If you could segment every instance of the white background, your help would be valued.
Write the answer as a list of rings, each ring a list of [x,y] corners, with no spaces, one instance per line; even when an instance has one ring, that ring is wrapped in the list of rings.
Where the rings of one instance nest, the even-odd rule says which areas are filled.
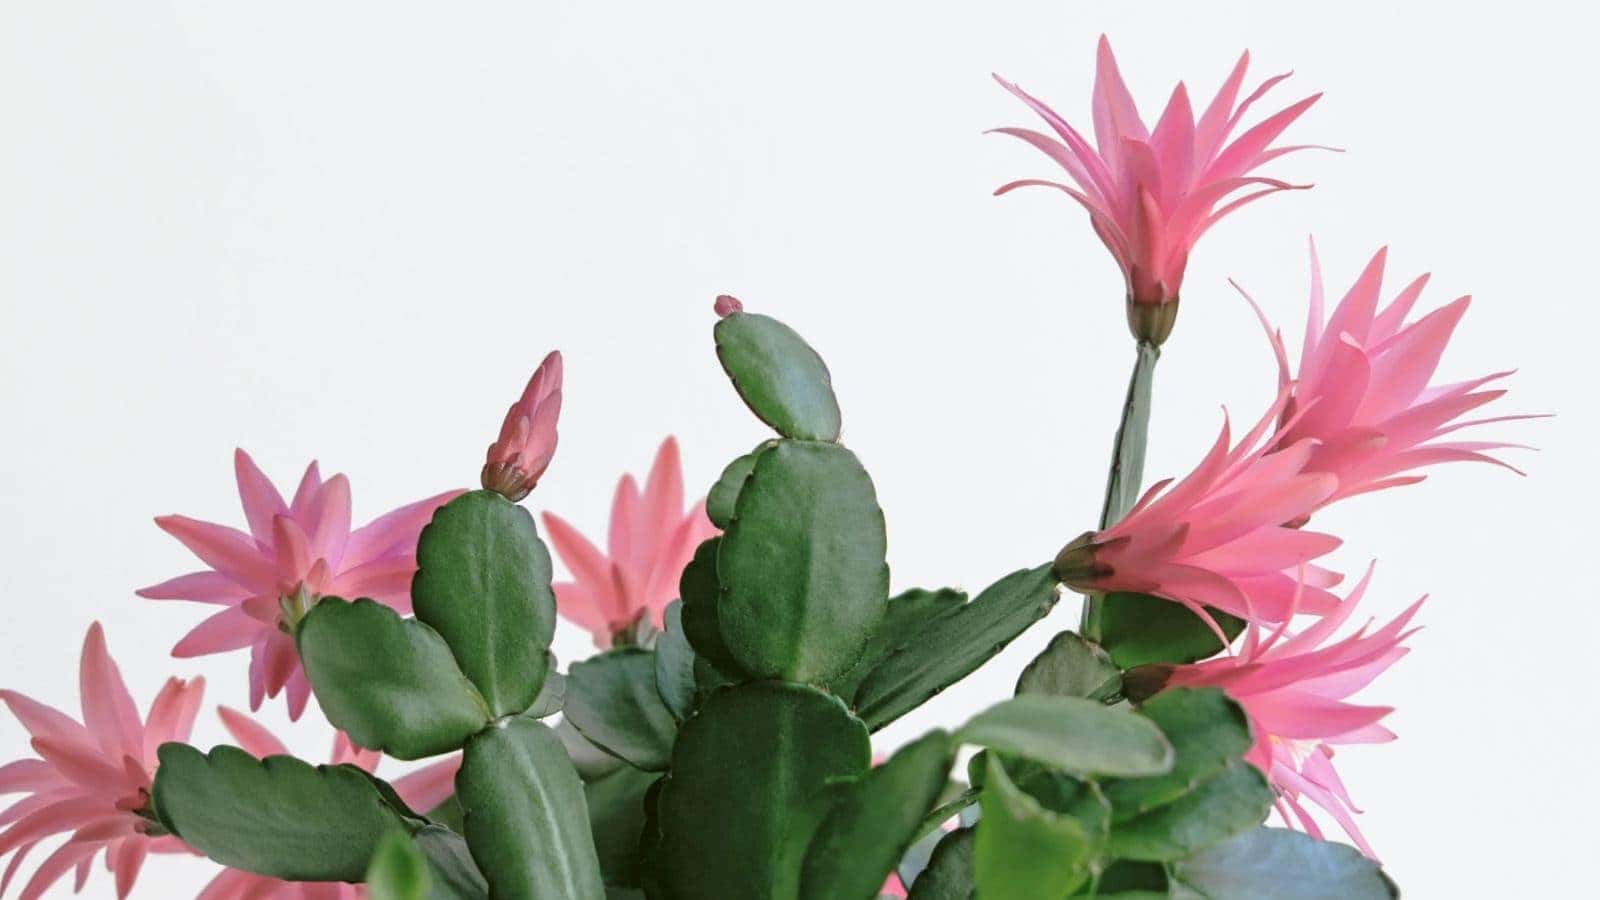
[[[1558,418],[1494,429],[1544,449],[1521,457],[1530,478],[1479,465],[1448,468],[1418,487],[1348,502],[1318,520],[1348,540],[1337,561],[1351,569],[1381,559],[1371,609],[1386,614],[1431,591],[1415,652],[1364,696],[1394,706],[1399,742],[1340,756],[1369,835],[1411,897],[1562,896],[1563,871],[1592,855],[1595,720],[1594,399],[1593,47],[1561,3],[1279,3],[341,4],[36,1],[0,5],[0,560],[0,683],[76,711],[76,652],[89,620],[100,619],[142,705],[169,673],[207,675],[210,703],[245,703],[243,655],[173,662],[165,651],[205,610],[137,600],[131,589],[195,567],[149,517],[170,511],[239,524],[229,453],[239,444],[285,483],[312,457],[352,477],[359,519],[448,486],[470,484],[502,411],[547,348],[564,350],[569,374],[559,455],[531,502],[601,534],[615,478],[644,468],[664,434],[680,435],[690,484],[700,486],[765,434],[729,390],[710,350],[711,297],[726,291],[797,326],[830,361],[846,415],[846,439],[872,470],[889,520],[895,585],[980,587],[1005,571],[1039,562],[1092,523],[1130,352],[1117,271],[1069,200],[1046,191],[990,198],[1004,180],[1057,174],[1040,155],[982,129],[1033,121],[987,77],[1002,71],[1086,126],[1095,37],[1108,31],[1148,116],[1180,77],[1207,99],[1243,47],[1254,51],[1258,77],[1295,67],[1277,102],[1328,92],[1289,137],[1350,148],[1284,159],[1275,173],[1319,183],[1315,191],[1271,198],[1222,224],[1194,254],[1179,325],[1160,369],[1150,472],[1183,472],[1215,434],[1222,404],[1252,419],[1270,397],[1275,373],[1257,325],[1224,278],[1242,278],[1297,343],[1306,294],[1305,235],[1318,235],[1332,287],[1343,289],[1376,246],[1392,241],[1393,282],[1431,268],[1430,307],[1470,291],[1478,298],[1444,364],[1450,378],[1520,366],[1504,411],[1557,411]],[[1070,601],[987,668],[883,736],[886,746],[1006,696],[1019,667],[1077,613]],[[208,863],[157,861],[134,896],[185,897],[211,874]],[[309,757],[326,753],[327,727],[312,715],[285,733]],[[20,728],[0,720],[0,761],[28,753]],[[563,660],[587,651],[582,635],[563,631]],[[208,712],[196,740],[223,738]],[[102,872],[88,892],[111,896]]]

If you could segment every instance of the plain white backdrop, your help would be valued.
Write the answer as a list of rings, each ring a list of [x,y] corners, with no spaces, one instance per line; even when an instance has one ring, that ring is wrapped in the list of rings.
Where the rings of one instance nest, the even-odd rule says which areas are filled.
[[[352,478],[358,520],[444,487],[471,484],[499,416],[547,348],[565,351],[568,377],[559,455],[530,503],[601,534],[617,476],[644,468],[664,434],[680,436],[690,485],[700,488],[765,434],[728,387],[711,352],[712,296],[725,291],[796,326],[832,364],[849,442],[873,473],[888,519],[895,586],[982,586],[1010,569],[1039,563],[1093,522],[1131,348],[1124,329],[1120,277],[1076,206],[1047,191],[991,198],[1002,181],[1056,173],[1040,155],[982,129],[1033,122],[988,76],[997,70],[1086,123],[1096,36],[1108,32],[1147,115],[1181,77],[1207,98],[1246,46],[1261,77],[1294,67],[1279,100],[1327,92],[1289,136],[1350,149],[1285,159],[1275,173],[1318,183],[1314,191],[1271,198],[1227,221],[1202,242],[1188,273],[1181,317],[1158,374],[1150,474],[1184,472],[1215,434],[1222,405],[1253,419],[1273,391],[1275,371],[1258,327],[1225,278],[1239,277],[1297,342],[1306,298],[1305,236],[1317,234],[1331,286],[1342,289],[1379,244],[1392,244],[1392,282],[1431,269],[1430,308],[1469,291],[1477,298],[1443,366],[1451,379],[1520,366],[1502,411],[1557,411],[1558,418],[1494,430],[1544,449],[1517,457],[1528,479],[1485,466],[1448,467],[1420,486],[1341,504],[1318,523],[1348,540],[1336,559],[1349,570],[1380,560],[1371,611],[1386,615],[1431,592],[1414,652],[1363,696],[1393,706],[1397,744],[1348,750],[1339,760],[1369,835],[1410,897],[1571,896],[1563,863],[1592,855],[1596,662],[1594,310],[1593,46],[1568,4],[1181,2],[452,4],[8,1],[0,9],[0,581],[0,684],[76,711],[76,654],[88,622],[100,619],[141,705],[168,674],[205,674],[210,706],[246,702],[243,655],[174,662],[166,650],[205,610],[137,600],[131,590],[195,566],[149,519],[173,511],[238,524],[229,453],[242,445],[281,483],[314,458]],[[1007,696],[1019,668],[1077,613],[1070,599],[992,664],[880,737],[885,748]],[[157,860],[134,896],[189,897],[214,871],[206,862]],[[331,733],[313,713],[291,728],[276,703],[264,715],[301,754],[321,760]],[[22,729],[2,717],[0,762],[29,753]],[[565,661],[589,651],[584,636],[563,629],[556,649]],[[196,741],[224,739],[208,710]],[[86,893],[112,896],[103,871]]]

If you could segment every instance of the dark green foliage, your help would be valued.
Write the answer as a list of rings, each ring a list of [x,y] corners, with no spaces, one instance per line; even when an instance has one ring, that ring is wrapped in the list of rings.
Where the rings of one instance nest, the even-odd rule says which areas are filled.
[[[717,356],[738,392],[753,413],[785,437],[810,440],[836,441],[840,434],[840,413],[826,364],[800,336],[781,321],[760,314],[739,312],[720,320],[714,328]]]
[[[583,789],[602,877],[607,886],[638,886],[640,877],[640,846],[646,820],[645,797],[661,776],[628,766],[624,766],[595,780],[585,783]]]
[[[666,769],[677,728],[677,720],[665,704],[657,688],[656,673],[657,657],[655,652],[632,648],[619,648],[571,666],[568,675],[564,710],[566,719],[597,746],[640,769],[659,772]]]
[[[1146,702],[1139,712],[1156,724],[1174,747],[1174,765],[1166,775],[1109,782],[1104,787],[1113,805],[1115,821],[1122,822],[1177,799],[1242,756],[1252,746],[1248,721],[1242,709],[1219,690],[1179,688],[1166,691]]]
[[[1273,794],[1261,772],[1242,760],[1236,760],[1172,802],[1130,819],[1118,822],[1112,830],[1109,851],[1116,858],[1159,862],[1179,860],[1260,824],[1271,809]]]
[[[1152,663],[1188,663],[1214,656],[1223,649],[1222,644],[1206,624],[1182,605],[1153,596],[1134,593],[1110,593],[1100,600],[1098,606],[1099,642],[1117,665],[1125,669]],[[1209,610],[1219,625],[1231,639],[1243,630],[1243,621],[1219,610]]]
[[[739,496],[736,517],[723,537],[717,555],[717,577],[722,589],[716,610],[723,643],[741,668],[753,676],[822,684],[854,665],[868,637],[884,618],[888,584],[884,520],[870,479],[850,451],[830,443],[783,441],[762,453]]]
[[[737,500],[745,482],[753,470],[757,456],[774,442],[768,441],[747,454],[736,458],[726,467],[708,493],[706,500],[707,517],[719,528],[727,528],[735,514]]]
[[[859,716],[874,730],[883,727],[977,669],[1032,624],[1045,616],[1055,603],[1057,583],[1048,565],[1011,573],[984,590],[972,602],[949,609],[919,632],[913,642],[890,654],[862,678],[853,702]]]
[[[881,662],[891,654],[915,643],[921,633],[942,615],[967,602],[967,594],[958,590],[946,588],[937,590],[911,589],[889,599],[883,619],[872,632],[856,663],[844,674],[832,680],[829,687],[832,692],[844,698],[853,698],[862,680]]]
[[[917,835],[922,819],[944,790],[956,747],[947,733],[937,730],[910,744],[856,781],[842,786],[805,855],[800,896],[811,900],[874,896]]]
[[[1017,695],[1031,693],[1086,698],[1098,701],[1114,699],[1121,691],[1121,672],[1102,648],[1067,630],[1057,635],[1051,642],[1021,673],[1016,688]]]
[[[207,754],[185,744],[169,743],[159,748],[159,766],[153,789],[154,804],[165,826],[191,846],[224,865],[284,879],[323,881],[361,881],[383,836],[394,830],[408,832],[421,824],[388,804],[365,772],[353,766],[313,766],[289,756],[274,756],[260,760],[237,748],[220,745]]]
[[[308,677],[326,717],[360,746],[381,750],[400,759],[417,759],[455,750],[493,718],[481,696],[462,673],[444,640],[431,627],[412,619],[403,619],[389,607],[368,600],[344,601],[329,597],[318,604],[303,620],[298,631],[298,648]]]
[[[971,900],[975,895],[974,858],[975,830],[969,827],[956,830],[939,841],[927,866],[909,887],[909,900]]]
[[[488,490],[465,493],[440,508],[422,531],[417,548],[418,570],[411,585],[416,618],[435,629],[450,647],[462,672],[471,680],[495,716],[521,713],[533,705],[550,667],[546,651],[554,632],[556,613],[551,584],[551,559],[527,510]]]
[[[717,689],[683,727],[674,749],[671,771],[663,783],[659,803],[662,840],[657,862],[664,897],[679,900],[717,897],[790,899],[798,896],[802,859],[815,830],[829,808],[830,795],[822,790],[831,780],[857,777],[868,768],[870,753],[867,731],[836,698],[807,686],[774,682],[760,682]]]
[[[975,716],[955,734],[958,741],[985,747],[1070,773],[1084,775],[1135,776],[1162,775],[1173,766],[1173,749],[1157,727],[1131,711],[1109,707],[1098,702],[1080,698],[1039,695],[1021,695],[1001,703]]]
[[[456,778],[458,796],[465,811],[465,833],[472,857],[487,880],[493,900],[539,900],[556,897],[574,900],[600,900],[605,896],[581,783],[554,731],[536,720],[514,716],[475,736],[465,747],[462,767]]]
[[[692,712],[696,693],[695,661],[696,656],[686,636],[682,622],[682,600],[669,604],[664,613],[664,629],[657,639],[654,649],[655,657],[655,684],[660,699],[677,720],[682,721]]]

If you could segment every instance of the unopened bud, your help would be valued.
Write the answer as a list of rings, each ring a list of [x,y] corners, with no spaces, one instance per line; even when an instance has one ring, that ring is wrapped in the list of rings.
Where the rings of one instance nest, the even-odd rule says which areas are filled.
[[[1165,688],[1173,673],[1174,666],[1166,664],[1147,664],[1134,667],[1123,673],[1122,692],[1125,698],[1135,704],[1140,704],[1159,693]]]
[[[1131,295],[1126,302],[1127,321],[1131,332],[1138,341],[1160,347],[1170,335],[1174,327],[1180,302],[1177,297],[1157,303],[1135,301]]]
[[[714,304],[714,311],[719,317],[724,318],[743,311],[743,303],[733,296],[724,294],[716,297]]]
[[[1096,562],[1094,538],[1095,532],[1085,532],[1064,547],[1057,555],[1053,568],[1054,576],[1065,585],[1081,592],[1096,590],[1096,581],[1109,573],[1108,568]]]

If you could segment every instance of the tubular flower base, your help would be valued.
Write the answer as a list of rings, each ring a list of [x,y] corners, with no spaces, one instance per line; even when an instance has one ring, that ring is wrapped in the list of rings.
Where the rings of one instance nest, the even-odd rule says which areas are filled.
[[[40,758],[19,760],[0,767],[0,794],[28,794],[0,814],[0,821],[10,824],[0,835],[0,857],[14,853],[0,883],[2,896],[31,850],[41,841],[66,832],[69,838],[39,865],[20,893],[21,900],[34,900],[69,871],[75,871],[77,891],[85,885],[96,853],[105,850],[105,864],[114,873],[116,896],[128,896],[149,853],[187,853],[192,851],[157,826],[149,804],[157,748],[166,741],[187,741],[204,693],[204,679],[169,679],[157,695],[143,722],[107,646],[100,624],[91,625],[84,642],[80,666],[83,723],[13,691],[0,691],[0,698],[32,737],[32,747]]]
[[[1319,839],[1323,833],[1304,806],[1307,800],[1326,811],[1370,858],[1376,856],[1352,818],[1358,812],[1332,763],[1335,746],[1389,742],[1396,736],[1378,722],[1393,710],[1389,707],[1356,705],[1347,701],[1409,651],[1402,644],[1414,631],[1406,628],[1426,598],[1418,601],[1380,629],[1369,632],[1367,626],[1340,640],[1329,641],[1363,598],[1371,578],[1371,569],[1336,611],[1291,637],[1284,626],[1265,636],[1258,624],[1249,626],[1239,654],[1174,668],[1166,686],[1219,687],[1241,704],[1251,721],[1255,744],[1245,758],[1266,774],[1278,795],[1278,809],[1287,824],[1297,824]]]
[[[297,614],[320,596],[367,597],[408,613],[410,580],[416,568],[415,550],[418,533],[437,507],[460,492],[447,492],[394,510],[352,531],[350,485],[342,473],[323,481],[316,462],[310,463],[291,502],[286,502],[245,451],[235,451],[235,474],[249,532],[173,514],[155,519],[158,526],[184,544],[210,568],[138,590],[139,597],[193,601],[225,607],[191,630],[172,650],[174,657],[186,658],[250,648],[250,708],[286,689],[290,718],[300,717],[311,694],[291,637],[284,631],[285,598],[295,599]]]
[[[332,882],[289,882],[236,869],[226,869],[215,877],[198,896],[196,900],[365,900],[367,893],[365,886]],[[448,799],[454,790],[453,780],[461,762],[458,756],[425,767],[394,781],[392,786],[406,804],[419,812],[426,812]],[[239,747],[259,758],[288,754],[287,748],[266,728],[244,714],[226,707],[218,707],[219,716]],[[340,731],[335,737],[330,765],[350,764],[373,773],[382,757],[380,753],[357,747]]]
[[[1218,439],[1193,472],[1180,481],[1165,480],[1151,487],[1125,517],[1106,530],[1080,538],[1058,556],[1055,573],[1069,586],[1084,592],[1130,591],[1156,595],[1183,604],[1221,633],[1204,607],[1211,607],[1248,619],[1272,623],[1285,621],[1294,609],[1322,616],[1339,608],[1339,599],[1325,589],[1339,582],[1337,574],[1309,565],[1342,543],[1330,535],[1290,527],[1286,524],[1307,516],[1337,490],[1337,480],[1331,475],[1303,471],[1315,448],[1308,440],[1268,454],[1267,432],[1284,407],[1283,398],[1234,446],[1226,419]],[[1304,570],[1307,584],[1295,573]]]
[[[1412,322],[1405,322],[1430,277],[1425,274],[1410,282],[1387,306],[1379,307],[1387,250],[1380,248],[1325,322],[1323,278],[1313,243],[1311,249],[1311,296],[1306,332],[1297,375],[1292,375],[1284,340],[1248,296],[1269,336],[1279,367],[1280,388],[1293,391],[1286,417],[1304,411],[1277,431],[1275,446],[1287,446],[1310,438],[1319,442],[1306,470],[1334,474],[1340,487],[1325,503],[1364,493],[1422,481],[1426,476],[1411,473],[1424,466],[1453,461],[1482,461],[1517,470],[1487,452],[1521,445],[1493,442],[1438,440],[1457,431],[1484,424],[1530,418],[1516,415],[1462,420],[1463,416],[1506,394],[1504,389],[1487,387],[1513,373],[1505,371],[1453,384],[1430,385],[1447,344],[1471,301],[1467,295]]]
[[[718,533],[707,517],[703,500],[697,501],[685,513],[680,455],[676,439],[669,437],[660,446],[642,492],[632,475],[625,475],[617,485],[612,505],[607,556],[565,520],[547,511],[543,517],[549,539],[575,580],[554,585],[560,615],[591,632],[597,647],[604,648],[647,615],[649,622],[660,628],[666,606],[678,596],[678,578],[700,542]]]
[[[1250,58],[1243,54],[1217,94],[1196,120],[1185,85],[1179,82],[1154,128],[1146,126],[1125,84],[1107,39],[1101,36],[1092,105],[1094,147],[1060,115],[1016,85],[996,75],[996,80],[1047,122],[1055,137],[1026,128],[1001,128],[994,131],[1019,138],[1045,153],[1067,173],[1073,184],[1028,178],[1002,185],[996,195],[1029,186],[1051,187],[1067,193],[1088,211],[1093,228],[1124,272],[1129,301],[1135,305],[1177,303],[1188,258],[1197,240],[1219,220],[1248,203],[1278,191],[1309,187],[1249,174],[1267,162],[1311,145],[1272,147],[1272,143],[1321,96],[1310,95],[1236,135],[1247,111],[1287,74],[1268,79],[1240,103],[1238,99]],[[1155,333],[1139,337],[1160,344]]]
[[[537,368],[519,398],[508,411],[497,440],[488,448],[486,462],[480,475],[483,488],[502,494],[515,503],[530,493],[551,462],[557,445],[557,427],[562,400],[563,362],[559,351],[552,351]]]

